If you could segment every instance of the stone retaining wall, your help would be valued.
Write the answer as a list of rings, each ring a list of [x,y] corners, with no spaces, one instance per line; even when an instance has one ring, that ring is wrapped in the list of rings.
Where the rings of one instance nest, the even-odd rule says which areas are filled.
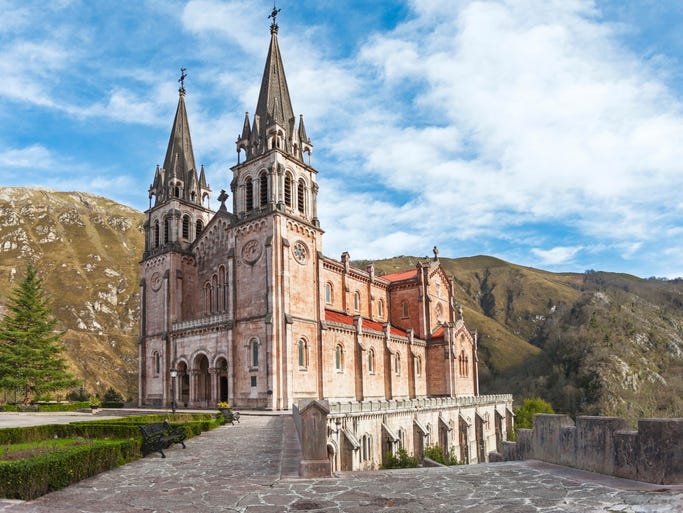
[[[643,419],[638,422],[638,431],[628,431],[625,419],[615,417],[577,417],[576,423],[567,415],[538,414],[534,416],[533,429],[517,429],[517,442],[503,442],[503,453],[490,455],[490,461],[504,461],[534,459],[629,479],[661,484],[683,484],[683,418],[669,419]]]

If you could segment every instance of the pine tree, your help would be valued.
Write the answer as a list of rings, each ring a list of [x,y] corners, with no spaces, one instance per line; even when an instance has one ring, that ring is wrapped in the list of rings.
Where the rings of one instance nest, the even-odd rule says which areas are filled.
[[[12,390],[23,389],[25,403],[30,403],[32,393],[40,394],[75,386],[79,383],[67,370],[65,360],[61,355],[63,348],[60,342],[64,332],[55,332],[57,321],[53,316],[36,270],[30,263],[26,271],[26,276],[9,295],[6,307],[6,314],[0,321],[0,389]]]

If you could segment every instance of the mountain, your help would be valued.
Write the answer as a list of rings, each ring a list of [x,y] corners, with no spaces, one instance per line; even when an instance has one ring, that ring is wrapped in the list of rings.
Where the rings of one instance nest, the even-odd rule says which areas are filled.
[[[683,416],[683,280],[642,279],[632,276],[605,272],[556,273],[520,266],[487,256],[439,259],[445,269],[454,279],[456,297],[462,307],[467,325],[478,332],[481,393],[513,393],[517,401],[537,395],[551,402],[558,411],[587,414],[620,415],[632,420],[645,416]],[[22,276],[28,260],[35,262],[65,334],[63,339],[70,367],[88,392],[102,392],[111,386],[131,400],[137,397],[137,362],[139,261],[143,252],[144,214],[104,198],[82,193],[67,193],[27,188],[0,188],[0,304]],[[414,268],[423,258],[404,256],[373,262],[378,275]],[[355,261],[354,265],[364,270],[369,261]]]
[[[0,192],[0,303],[4,304],[6,294],[22,279],[28,260],[35,263],[56,317],[65,333],[62,339],[70,371],[81,380],[87,393],[101,393],[112,386],[126,398],[135,399],[137,395],[137,361],[139,261],[144,247],[143,225],[144,217],[142,213],[104,198],[82,193],[70,193],[28,188],[1,187]]]

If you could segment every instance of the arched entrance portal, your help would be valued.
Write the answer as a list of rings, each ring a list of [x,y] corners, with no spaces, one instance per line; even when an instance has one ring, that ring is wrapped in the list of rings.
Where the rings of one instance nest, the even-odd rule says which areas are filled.
[[[211,399],[211,393],[209,371],[209,363],[208,358],[204,355],[198,355],[195,359],[193,369],[193,373],[195,380],[195,401],[198,407],[209,407],[209,403]]]
[[[229,402],[228,368],[228,364],[226,358],[218,358],[216,362],[216,369],[217,389],[218,401],[225,402]]]
[[[190,376],[188,372],[187,364],[184,362],[180,362],[177,364],[178,376],[179,388],[178,392],[179,402],[184,407],[188,407],[190,399]]]

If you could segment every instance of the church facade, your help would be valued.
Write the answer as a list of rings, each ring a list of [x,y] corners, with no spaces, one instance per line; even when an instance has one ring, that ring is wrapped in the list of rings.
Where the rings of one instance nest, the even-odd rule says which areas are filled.
[[[187,115],[183,82],[163,167],[157,167],[149,192],[150,202],[145,224],[145,250],[142,261],[139,355],[139,405],[214,408],[220,400],[239,408],[287,410],[304,399],[322,399],[341,404],[392,404],[434,399],[478,398],[477,335],[468,330],[455,302],[453,281],[440,265],[436,248],[433,258],[408,271],[379,276],[371,265],[364,269],[353,268],[348,252],[338,260],[323,255],[323,233],[317,215],[317,170],[310,166],[312,147],[301,116],[294,116],[277,39],[278,27],[274,21],[255,114],[246,116],[236,147],[239,161],[231,170],[232,211],[228,211],[226,191],[220,191],[218,212],[209,208],[210,191],[203,168],[197,171]],[[363,461],[350,433],[352,459],[343,466],[341,449],[330,443],[336,467],[371,468],[381,463],[380,433],[376,434],[378,457]],[[480,402],[490,415],[510,416],[511,398],[500,403]],[[459,405],[456,418],[443,420],[453,426],[461,414]]]

